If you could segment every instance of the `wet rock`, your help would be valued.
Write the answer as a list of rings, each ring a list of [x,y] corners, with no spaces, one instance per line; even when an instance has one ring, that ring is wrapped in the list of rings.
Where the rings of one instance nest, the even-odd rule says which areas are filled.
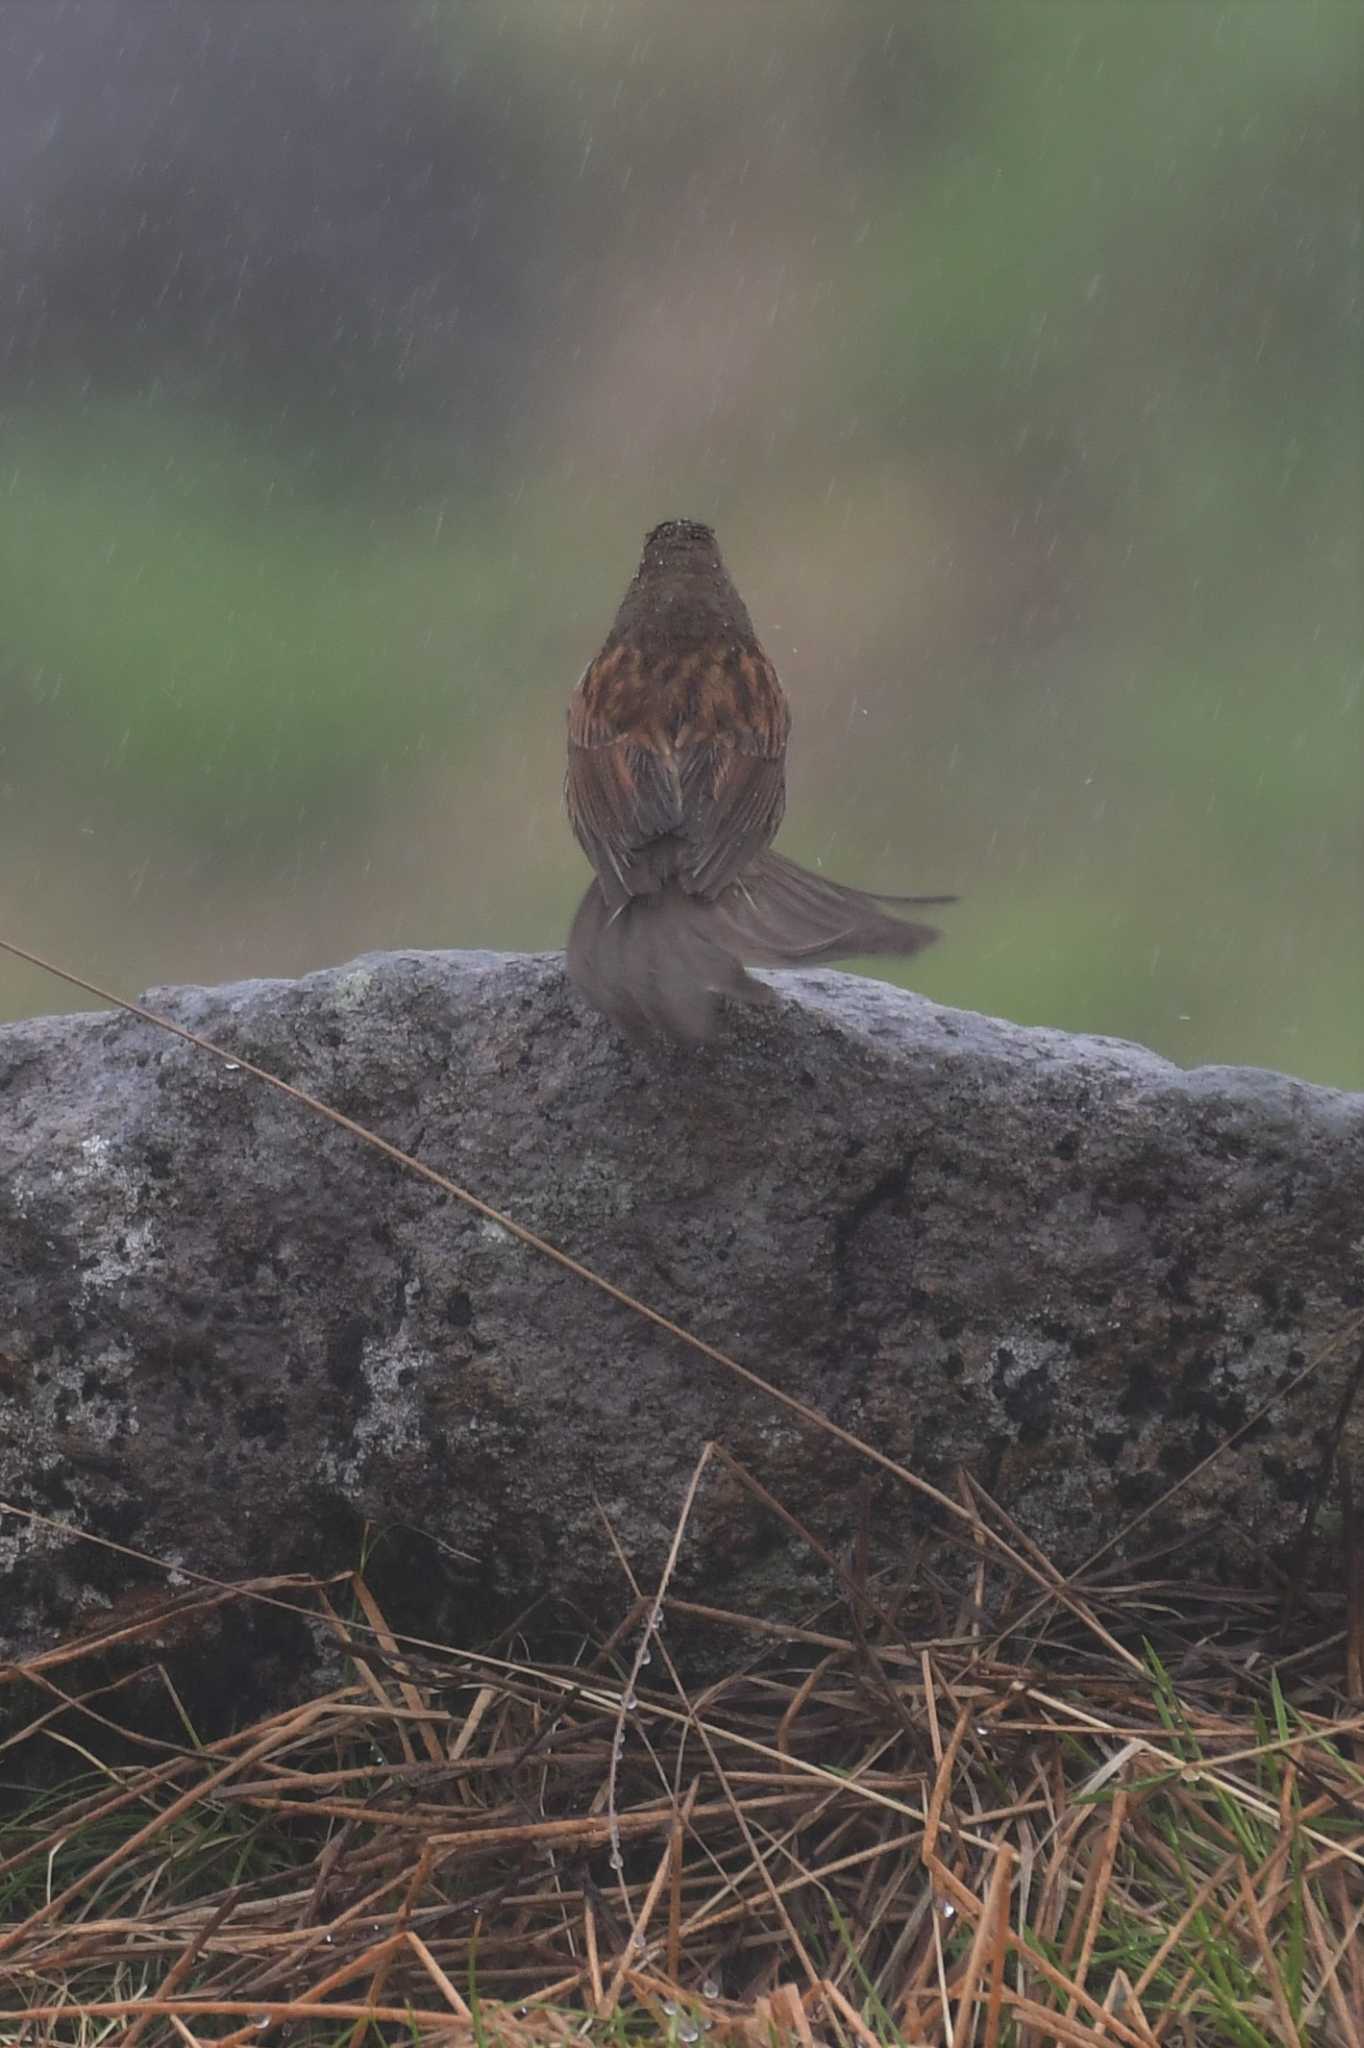
[[[733,1015],[713,1048],[638,1052],[576,1004],[557,956],[378,955],[297,981],[153,992],[151,1005],[362,1121],[926,1478],[952,1491],[964,1465],[1061,1567],[1076,1568],[1237,1430],[1237,1442],[1131,1533],[1129,1550],[1179,1544],[1179,1570],[1248,1576],[1294,1554],[1356,1359],[1364,1276],[1364,1101],[1270,1073],[1214,1067],[1187,1073],[1132,1045],[1015,1027],[839,973],[774,977],[784,999],[772,1010]],[[40,1019],[0,1029],[0,1497],[213,1578],[350,1567],[377,1530],[370,1568],[401,1626],[463,1641],[546,1595],[543,1612],[621,1612],[629,1595],[603,1535],[603,1513],[645,1581],[658,1571],[701,1445],[715,1438],[827,1541],[847,1540],[870,1477],[873,1537],[883,1560],[942,1523],[932,1507],[763,1395],[306,1108],[145,1023],[115,1013]],[[21,1518],[0,1515],[0,1654],[29,1650],[164,1573]],[[822,1583],[810,1556],[719,1467],[692,1512],[676,1585],[721,1604],[789,1613]],[[1328,1496],[1307,1570],[1334,1571]],[[1343,1427],[1357,1460],[1364,1428],[1357,1413]]]

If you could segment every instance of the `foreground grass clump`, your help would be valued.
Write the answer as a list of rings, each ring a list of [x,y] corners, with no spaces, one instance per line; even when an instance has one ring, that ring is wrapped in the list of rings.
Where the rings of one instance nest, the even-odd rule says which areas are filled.
[[[358,1573],[343,1615],[321,1585],[241,1585],[232,1599],[289,1606],[344,1646],[352,1681],[213,1741],[195,1735],[160,1657],[222,1612],[223,1590],[211,1588],[4,1674],[9,1736],[0,1748],[0,2040],[19,2043],[613,2041],[981,2044],[985,2047],[1354,2044],[1364,2038],[1364,1712],[1357,1694],[1361,1630],[1302,1612],[1288,1630],[1271,1597],[1167,1582],[989,1583],[982,1565],[967,1600],[918,1571],[910,1588],[832,1567],[840,1593],[801,1629],[719,1612],[633,1584],[620,1628],[564,1665],[532,1663],[505,1641],[474,1654],[396,1640]],[[685,1688],[672,1649],[704,1630],[709,1683]]]

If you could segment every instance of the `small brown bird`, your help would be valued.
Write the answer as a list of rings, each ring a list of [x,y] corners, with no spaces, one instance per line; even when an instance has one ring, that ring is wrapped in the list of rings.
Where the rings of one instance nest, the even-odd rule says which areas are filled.
[[[569,704],[566,797],[570,823],[597,874],[574,919],[567,947],[568,972],[585,999],[634,1038],[657,1032],[695,1042],[709,1034],[720,994],[759,1004],[773,1000],[771,988],[747,975],[744,966],[797,967],[860,954],[912,955],[939,936],[934,928],[901,920],[881,906],[949,903],[953,897],[891,897],[837,885],[768,850],[784,814],[789,708],[776,672],[761,646],[708,525],[677,519],[654,528],[602,649],[585,671]]]

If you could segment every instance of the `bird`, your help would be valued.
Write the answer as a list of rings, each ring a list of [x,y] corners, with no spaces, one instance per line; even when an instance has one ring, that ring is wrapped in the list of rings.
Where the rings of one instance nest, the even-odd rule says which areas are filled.
[[[844,886],[771,850],[785,807],[785,771],[791,716],[785,692],[724,562],[712,527],[697,520],[670,519],[648,532],[639,565],[599,653],[588,663],[569,701],[565,801],[572,831],[595,871],[567,938],[567,973],[581,996],[634,1041],[702,1042],[714,1034],[722,996],[747,1004],[771,1004],[776,992],[747,972],[749,966],[800,968],[855,955],[913,955],[941,936],[935,927],[901,918],[900,909],[953,902],[952,896],[894,896]]]

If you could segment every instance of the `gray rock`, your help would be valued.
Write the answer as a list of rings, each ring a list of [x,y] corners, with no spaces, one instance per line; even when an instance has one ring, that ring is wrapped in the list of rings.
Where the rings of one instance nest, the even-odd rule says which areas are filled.
[[[733,1015],[714,1048],[643,1053],[627,1046],[569,994],[559,956],[401,953],[286,982],[152,992],[148,1003],[362,1121],[949,1491],[964,1464],[1060,1566],[1075,1568],[1333,1345],[1325,1364],[1132,1535],[1133,1549],[1183,1539],[1180,1568],[1245,1574],[1293,1548],[1352,1372],[1364,1282],[1364,1101],[1269,1073],[1219,1068],[1185,1073],[1133,1045],[1015,1027],[838,973],[775,977],[784,999],[774,1010]],[[157,1028],[118,1013],[38,1019],[0,1032],[0,1496],[214,1577],[351,1566],[367,1519],[385,1533],[375,1561],[404,1626],[462,1638],[538,1597],[616,1615],[628,1596],[602,1531],[603,1512],[646,1583],[659,1570],[699,1448],[714,1437],[827,1540],[847,1537],[867,1469],[856,1455],[331,1124]],[[693,1511],[677,1583],[716,1603],[789,1612],[813,1587],[806,1553],[720,1468]],[[13,1655],[157,1575],[43,1526],[0,1515],[0,1637]],[[934,1526],[933,1509],[873,1468],[874,1531],[883,1556]]]

